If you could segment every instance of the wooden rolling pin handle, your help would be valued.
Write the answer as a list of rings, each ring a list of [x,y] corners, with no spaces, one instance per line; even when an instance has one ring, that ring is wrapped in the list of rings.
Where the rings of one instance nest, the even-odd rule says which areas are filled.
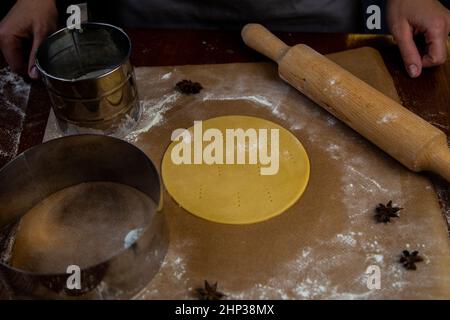
[[[423,161],[423,169],[429,171],[437,173],[450,182],[450,151],[447,145],[446,139],[439,139],[436,143],[429,145],[429,151],[425,151],[425,158]]]
[[[244,41],[246,45],[252,48],[266,56],[274,61],[279,62],[285,54],[290,48],[282,41],[261,25],[257,24],[247,24],[243,29],[241,34]]]
[[[322,107],[338,118],[413,171],[429,170],[438,173],[450,182],[450,152],[448,148],[445,133],[430,124],[420,117],[404,108],[396,101],[388,97],[308,46],[300,44],[290,48],[261,25],[251,24],[243,28],[242,36],[245,43],[249,46],[277,62],[280,77]]]

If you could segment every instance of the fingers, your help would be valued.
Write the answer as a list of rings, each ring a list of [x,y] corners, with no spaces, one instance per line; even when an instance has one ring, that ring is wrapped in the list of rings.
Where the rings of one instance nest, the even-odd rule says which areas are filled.
[[[404,63],[406,69],[410,77],[414,78],[418,77],[421,73],[422,69],[422,60],[418,49],[414,41],[413,36],[413,31],[409,24],[405,23],[400,25],[393,28],[392,33],[399,47]]]
[[[439,65],[444,64],[447,58],[447,29],[445,24],[439,24],[434,27],[429,29],[425,33],[425,39],[428,47],[427,54],[424,55],[422,62],[424,67],[430,67]]]
[[[26,74],[27,72],[26,64],[24,60],[23,53],[23,48],[21,40],[12,36],[5,35],[4,37],[1,37],[0,46],[3,56],[7,63],[10,67],[13,72],[21,74]]]
[[[36,80],[39,78],[39,73],[35,64],[36,54],[40,45],[44,40],[46,36],[46,33],[38,31],[34,33],[33,42],[29,58],[28,65],[28,74],[31,79]]]

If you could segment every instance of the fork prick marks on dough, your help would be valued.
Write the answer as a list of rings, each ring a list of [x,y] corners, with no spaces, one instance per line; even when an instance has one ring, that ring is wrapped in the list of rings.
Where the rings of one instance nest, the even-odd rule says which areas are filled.
[[[236,197],[237,195],[237,206],[240,207],[241,207],[241,197],[240,192],[237,192]]]
[[[178,203],[187,211],[198,217],[214,222],[240,225],[261,222],[283,213],[289,205],[297,200],[305,190],[309,176],[309,161],[305,149],[292,133],[276,124],[267,120],[254,117],[242,116],[224,116],[205,120],[202,126],[203,130],[203,140],[200,150],[213,158],[218,155],[218,161],[209,161],[207,157],[203,157],[204,162],[197,164],[191,162],[187,163],[181,161],[185,155],[187,159],[192,159],[195,140],[183,138],[187,148],[182,149],[183,142],[179,140],[174,141],[167,149],[162,162],[162,177],[167,190],[174,200]],[[273,140],[283,143],[279,159],[283,163],[279,167],[280,173],[272,175],[262,175],[261,170],[267,167],[267,163],[259,157],[249,157],[247,152],[253,152],[258,150],[260,146],[259,140],[249,141],[253,137],[258,137],[259,128],[263,128],[270,132],[277,129],[279,133],[278,139]],[[224,160],[225,152],[220,152],[219,148],[213,148],[215,140],[208,136],[207,130],[215,129],[209,133],[217,133],[218,141],[217,145],[225,146],[225,141],[219,132],[225,132],[225,138],[227,129],[236,129],[245,134],[248,128],[256,128],[254,132],[237,138],[233,135],[235,156],[237,151],[242,151],[244,163],[235,162],[228,164]],[[283,152],[287,149],[296,161],[296,166]],[[265,137],[266,143],[262,143],[267,149],[271,149],[272,140]],[[178,147],[176,153],[179,157],[180,163],[173,161],[173,151]],[[182,131],[186,135],[195,131],[195,126]]]
[[[202,200],[203,198],[203,185],[200,185],[199,190],[198,196],[199,200]]]
[[[294,163],[292,164],[296,164],[296,160],[294,156],[288,151],[290,150],[286,150],[285,153],[286,157],[291,161]]]
[[[265,188],[266,192],[269,202],[273,202],[273,199],[272,194],[269,188],[266,186]]]

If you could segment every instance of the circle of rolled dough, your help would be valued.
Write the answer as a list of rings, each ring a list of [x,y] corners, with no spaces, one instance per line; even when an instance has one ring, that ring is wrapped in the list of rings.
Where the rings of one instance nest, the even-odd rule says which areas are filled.
[[[174,200],[183,208],[196,216],[215,222],[229,224],[248,224],[264,221],[281,214],[295,203],[301,196],[305,190],[309,179],[310,165],[307,153],[301,143],[291,132],[272,122],[260,118],[245,116],[224,116],[203,121],[202,126],[203,132],[211,128],[220,130],[224,139],[223,145],[225,146],[226,129],[257,129],[268,129],[268,149],[270,154],[270,129],[279,129],[279,171],[273,175],[262,175],[260,169],[267,166],[260,163],[258,158],[258,164],[248,164],[248,152],[246,156],[246,164],[176,164],[171,159],[172,150],[179,141],[175,141],[170,144],[164,155],[162,163],[162,177],[167,190]],[[194,129],[192,127],[188,129],[192,138]],[[249,150],[248,140],[246,140],[246,150]],[[203,142],[203,148],[211,142]],[[235,151],[238,146],[235,139]],[[225,161],[226,149],[223,152]]]

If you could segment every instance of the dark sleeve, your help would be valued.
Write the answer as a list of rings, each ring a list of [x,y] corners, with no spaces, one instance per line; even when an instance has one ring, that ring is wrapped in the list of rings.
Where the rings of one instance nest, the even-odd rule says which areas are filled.
[[[122,27],[124,27],[117,22],[120,21],[120,17],[122,13],[119,9],[128,1],[120,0],[87,0],[90,20],[91,19],[96,22],[112,23]]]
[[[58,9],[59,12],[65,14],[66,12],[67,7],[71,5],[72,4],[76,4],[81,3],[86,1],[80,0],[54,0],[56,1],[56,5]]]

